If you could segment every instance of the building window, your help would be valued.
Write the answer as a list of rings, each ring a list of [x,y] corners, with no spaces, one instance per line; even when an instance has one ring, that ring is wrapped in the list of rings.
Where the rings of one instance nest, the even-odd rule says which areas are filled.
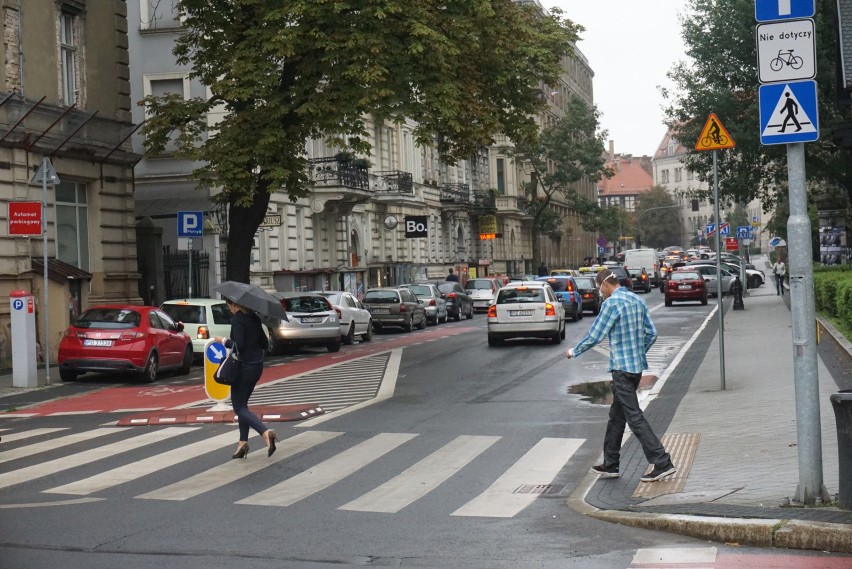
[[[668,169],[664,169],[660,171],[660,182],[664,184],[668,183],[669,181],[669,171]]]
[[[182,26],[185,17],[179,8],[178,2],[171,0],[139,0],[140,4],[140,30],[146,30],[178,28]]]
[[[84,270],[89,271],[88,217],[87,206],[87,189],[85,184],[74,182],[61,182],[56,188],[57,259]]]
[[[496,161],[496,174],[497,192],[502,195],[505,194],[505,160],[499,157]]]
[[[692,181],[694,178],[694,174],[691,170],[687,169],[686,174],[687,179],[688,181]]]
[[[189,99],[190,93],[190,83],[188,75],[184,73],[162,73],[162,74],[143,75],[143,94],[145,97],[150,96],[161,97],[172,94],[176,94],[181,96],[185,100]],[[170,141],[166,146],[164,153],[169,154],[175,151],[177,147],[174,141],[179,137],[179,132],[173,132],[170,137]],[[148,110],[146,108],[146,119],[149,115]]]
[[[65,105],[70,106],[76,103],[78,98],[78,47],[79,43],[78,32],[78,17],[72,13],[64,11],[60,13],[59,31],[60,43],[61,100]]]
[[[674,171],[674,181],[679,183],[682,179],[682,168],[675,168]]]

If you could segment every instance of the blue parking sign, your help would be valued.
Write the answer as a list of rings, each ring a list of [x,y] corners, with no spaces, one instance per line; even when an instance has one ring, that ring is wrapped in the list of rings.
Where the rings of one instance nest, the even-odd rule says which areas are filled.
[[[203,237],[203,212],[197,211],[179,211],[177,214],[177,237]]]

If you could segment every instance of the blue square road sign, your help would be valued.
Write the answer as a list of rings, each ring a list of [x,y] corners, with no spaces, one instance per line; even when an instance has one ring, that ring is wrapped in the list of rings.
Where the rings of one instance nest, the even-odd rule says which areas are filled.
[[[177,237],[203,237],[203,212],[197,211],[179,211],[177,214]]]
[[[755,19],[760,22],[800,18],[808,18],[813,16],[815,12],[815,0],[756,0],[755,5]]]
[[[762,85],[759,88],[760,140],[765,145],[811,142],[819,138],[817,91],[816,82],[812,80]]]

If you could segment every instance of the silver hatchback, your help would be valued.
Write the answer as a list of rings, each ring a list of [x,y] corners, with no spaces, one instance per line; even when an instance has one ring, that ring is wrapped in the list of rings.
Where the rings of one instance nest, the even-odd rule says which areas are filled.
[[[328,299],[317,293],[288,292],[284,293],[273,293],[281,302],[285,309],[289,321],[270,320],[267,324],[270,334],[270,352],[275,353],[285,346],[296,347],[307,345],[324,345],[330,353],[339,351],[341,344],[341,330],[337,312],[331,305]]]
[[[362,303],[371,312],[374,329],[379,330],[386,326],[391,327],[400,327],[409,332],[416,328],[423,329],[427,326],[426,312],[412,291],[406,288],[392,288],[372,288],[367,290]]]
[[[487,324],[489,346],[498,346],[506,339],[524,337],[547,338],[558,344],[565,338],[565,312],[563,306],[549,285],[542,281],[510,283],[499,290],[495,303],[489,306]]]

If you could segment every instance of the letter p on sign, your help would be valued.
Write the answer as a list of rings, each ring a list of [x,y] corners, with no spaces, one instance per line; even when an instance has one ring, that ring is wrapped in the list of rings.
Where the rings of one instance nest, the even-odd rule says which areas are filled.
[[[199,237],[203,236],[203,212],[197,211],[181,211],[177,213],[177,237]]]

